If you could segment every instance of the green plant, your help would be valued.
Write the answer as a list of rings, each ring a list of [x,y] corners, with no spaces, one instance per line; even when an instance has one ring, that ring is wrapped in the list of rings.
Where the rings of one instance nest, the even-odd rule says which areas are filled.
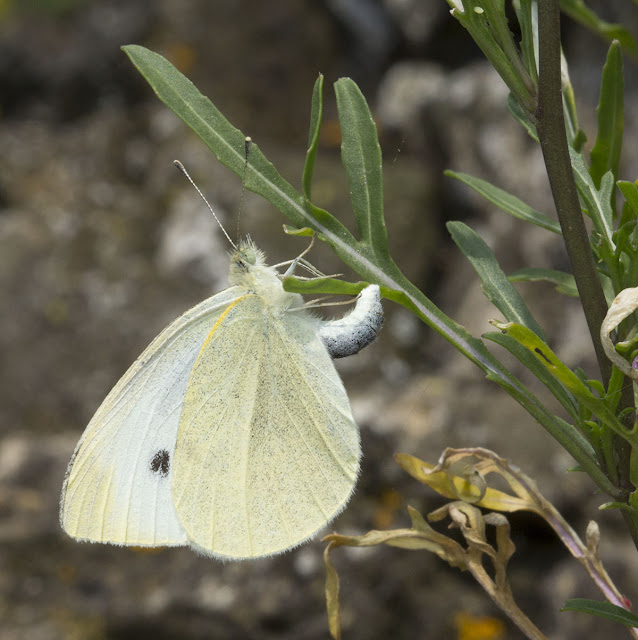
[[[440,310],[399,270],[389,252],[384,218],[381,154],[375,125],[363,95],[352,80],[344,78],[334,83],[342,135],[342,159],[348,180],[358,233],[357,238],[331,214],[312,203],[311,188],[322,117],[322,76],[317,79],[313,92],[308,149],[299,192],[281,176],[256,145],[252,146],[249,165],[245,165],[244,134],[232,126],[207,98],[163,57],[136,45],[123,48],[163,102],[199,135],[221,162],[245,180],[246,188],[262,195],[290,220],[290,234],[317,236],[367,282],[379,284],[384,297],[406,307],[458,349],[510,395],[571,454],[579,466],[610,499],[602,508],[620,508],[633,541],[638,545],[638,427],[635,419],[634,380],[638,375],[631,365],[638,353],[635,297],[627,294],[613,302],[618,293],[638,286],[638,184],[618,179],[624,117],[623,51],[636,58],[638,45],[625,28],[603,22],[580,1],[562,0],[563,10],[611,42],[602,75],[597,134],[588,160],[584,151],[585,135],[579,126],[574,96],[560,44],[558,0],[512,0],[522,37],[517,43],[509,28],[503,0],[448,0],[453,14],[467,30],[509,87],[508,109],[541,146],[560,224],[510,194],[480,179],[450,171],[448,175],[462,181],[509,214],[563,237],[573,274],[538,268],[527,268],[506,276],[488,245],[468,225],[452,221],[447,224],[453,239],[475,268],[485,294],[507,321],[493,323],[498,330],[476,338]],[[491,452],[464,449],[460,458],[479,457],[479,462],[467,462],[463,473],[452,472],[443,462],[435,468],[422,462],[408,466],[411,474],[456,501],[444,511],[458,523],[474,521],[468,551],[486,553],[495,561],[497,591],[509,602],[504,572],[510,552],[507,520],[497,514],[483,518],[475,505],[508,512],[506,499],[484,501],[491,494],[483,474],[495,471],[504,476],[526,507],[563,525],[556,530],[573,554],[576,546],[596,565],[596,531],[590,531],[586,544],[574,542],[576,535],[527,481]],[[558,293],[580,297],[600,370],[600,380],[590,380],[561,361],[548,345],[543,331],[511,282],[547,280],[557,285]],[[456,566],[478,567],[477,558],[446,550],[441,534],[434,535],[421,515],[411,510],[413,527],[398,544],[396,532],[386,532],[372,542],[431,549]],[[568,419],[556,415],[486,347],[485,339],[506,348],[538,378],[558,400]],[[288,277],[284,288],[301,293],[354,294],[366,283],[351,284],[332,278],[305,280]],[[333,635],[339,636],[336,575],[328,561],[328,595]],[[616,608],[628,605],[600,567],[592,576]],[[500,547],[487,549],[479,534],[486,524],[495,524]],[[331,544],[362,544],[362,538],[331,537]],[[572,608],[605,614],[605,607],[570,603]],[[525,622],[519,624],[530,637],[542,637]],[[615,331],[619,337],[615,348],[609,336]],[[501,603],[515,621],[518,614]],[[524,499],[515,489],[527,486]],[[591,221],[592,232],[586,231],[585,218]],[[440,483],[431,477],[443,472]]]

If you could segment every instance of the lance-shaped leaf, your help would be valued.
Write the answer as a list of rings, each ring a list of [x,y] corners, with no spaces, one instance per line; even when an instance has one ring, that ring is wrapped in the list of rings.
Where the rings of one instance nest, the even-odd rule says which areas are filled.
[[[602,177],[600,189],[596,187],[583,157],[570,146],[569,150],[572,167],[577,188],[583,202],[591,218],[595,228],[610,253],[616,249],[613,240],[613,211],[611,205],[611,197],[614,185],[613,173],[609,171]]]
[[[485,3],[479,0],[465,0],[461,3],[457,0],[447,0],[452,9],[451,13],[467,30],[507,85],[518,101],[528,112],[533,113],[536,106],[536,86],[525,65],[521,59],[507,24],[507,19],[502,0]]]
[[[629,627],[638,628],[638,616],[624,608],[613,604],[609,602],[603,602],[582,598],[568,599],[559,611],[572,611],[585,613],[605,618]]]
[[[558,234],[561,234],[560,224],[546,215],[534,209],[515,196],[499,188],[484,180],[469,175],[464,173],[447,170],[443,173],[447,176],[452,177],[466,184],[502,210],[517,218]]]
[[[600,95],[598,107],[598,127],[596,140],[591,152],[591,158],[589,171],[596,187],[600,188],[602,178],[609,170],[617,180],[622,143],[624,124],[624,88],[622,50],[619,42],[614,41],[611,45],[603,68]],[[611,203],[613,208],[614,201],[612,197]]]
[[[543,331],[537,323],[518,292],[509,281],[497,261],[492,251],[484,241],[469,227],[463,223],[454,220],[446,225],[454,241],[468,259],[477,273],[481,281],[482,289],[486,296],[505,316],[508,320],[522,324],[535,332],[538,336],[543,337]]]
[[[350,196],[361,241],[371,247],[373,254],[384,256],[388,253],[387,234],[383,214],[383,185],[381,149],[379,144],[376,126],[364,97],[355,83],[348,78],[342,78],[334,84],[342,138],[342,161],[345,168],[350,188]]]
[[[545,281],[553,284],[558,292],[571,297],[579,297],[577,286],[573,275],[562,271],[551,269],[528,267],[516,271],[509,274],[508,278],[510,282],[532,282]]]
[[[286,276],[283,280],[284,290],[302,294],[319,295],[339,295],[356,296],[365,288],[370,284],[363,282],[354,283],[329,277],[315,277],[307,279],[301,278],[294,276]]]
[[[567,61],[561,48],[560,54],[561,70],[562,102],[567,138],[569,145],[580,152],[586,139],[585,133],[580,128],[578,124],[578,118],[574,92],[569,75],[569,71]]]
[[[302,184],[304,197],[309,201],[311,200],[311,188],[315,162],[318,151],[320,131],[322,119],[322,103],[323,75],[319,74],[314,86],[311,103],[311,111],[308,147],[302,178]]]
[[[530,75],[535,83],[537,82],[537,68],[538,64],[537,55],[538,51],[537,32],[537,8],[535,0],[514,0],[513,4],[520,27],[521,35],[521,42],[520,44],[522,56]]]
[[[245,134],[236,128],[226,119],[206,96],[202,95],[196,87],[167,60],[160,55],[138,45],[129,45],[122,48],[163,102],[197,134],[224,165],[241,177],[244,173],[245,161]],[[257,144],[253,142],[247,167],[245,183],[246,188],[263,196],[285,215],[298,227],[310,226],[328,240],[339,253],[345,245],[351,245],[356,242],[347,229],[335,218],[324,211],[309,213],[302,195],[281,176],[260,150]]]

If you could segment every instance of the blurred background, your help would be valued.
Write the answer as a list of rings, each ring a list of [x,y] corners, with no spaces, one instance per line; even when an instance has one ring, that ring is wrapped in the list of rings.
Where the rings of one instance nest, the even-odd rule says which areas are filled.
[[[181,159],[233,234],[242,185],[156,97],[119,49],[123,44],[140,43],[168,57],[246,134],[252,137],[288,180],[299,187],[306,146],[311,91],[318,72],[326,74],[325,120],[313,194],[316,202],[353,227],[340,160],[338,124],[331,85],[339,76],[351,75],[367,96],[379,128],[384,156],[386,216],[392,251],[402,270],[445,311],[476,335],[489,330],[488,319],[499,314],[483,298],[476,277],[445,233],[446,220],[463,219],[486,238],[507,272],[523,266],[569,268],[557,237],[509,218],[442,173],[446,167],[485,178],[551,215],[554,211],[539,150],[505,110],[506,88],[450,13],[445,0],[244,0],[0,0],[0,474],[0,636],[4,639],[311,639],[328,637],[324,598],[323,546],[318,539],[282,556],[253,562],[221,564],[181,549],[145,551],[73,542],[58,527],[58,502],[67,462],[86,424],[110,388],[156,334],[189,307],[226,286],[228,248],[205,206],[171,161]],[[566,473],[572,462],[557,444],[511,399],[438,336],[405,311],[386,302],[387,323],[375,345],[339,364],[362,433],[363,469],[354,500],[330,528],[348,534],[409,525],[406,503],[426,513],[442,505],[437,496],[405,475],[391,458],[399,450],[434,462],[445,446],[485,446],[521,466],[581,533],[592,516],[602,528],[602,554],[613,578],[630,599],[638,599],[636,556],[617,513],[596,511],[603,499],[585,476]],[[521,637],[471,579],[424,552],[378,548],[338,551],[333,557],[342,578],[342,624],[347,639],[422,637],[495,640]],[[522,608],[553,639],[623,631],[580,614],[557,613],[566,597],[600,597],[548,528],[531,516],[511,517],[517,553],[510,564],[512,586]],[[519,288],[545,329],[551,345],[567,363],[596,377],[587,330],[578,306],[543,284]],[[607,45],[564,18],[564,43],[584,129],[594,139],[597,96]],[[297,255],[305,242],[282,234],[283,216],[257,197],[246,194],[240,223],[274,263]],[[587,3],[602,16],[638,33],[638,11],[626,1]],[[636,68],[626,59],[626,140],[636,140]],[[638,176],[638,145],[623,148],[622,176],[630,181]],[[319,247],[310,258],[326,274],[343,270],[328,249]]]

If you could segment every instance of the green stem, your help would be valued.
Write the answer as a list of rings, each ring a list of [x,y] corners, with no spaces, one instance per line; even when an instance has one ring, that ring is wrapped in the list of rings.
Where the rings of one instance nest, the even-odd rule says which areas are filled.
[[[603,381],[607,387],[611,373],[611,365],[604,352],[600,337],[600,328],[607,311],[607,307],[602,287],[596,271],[588,236],[581,211],[569,155],[563,112],[561,86],[560,37],[560,16],[558,0],[540,0],[538,8],[539,54],[538,106],[535,115],[536,126],[555,204],[570,261],[594,347]]]

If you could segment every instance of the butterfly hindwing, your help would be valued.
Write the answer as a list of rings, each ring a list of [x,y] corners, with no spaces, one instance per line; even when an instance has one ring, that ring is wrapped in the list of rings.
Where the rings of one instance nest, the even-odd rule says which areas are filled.
[[[303,311],[272,313],[262,297],[249,294],[237,301],[216,323],[192,369],[180,422],[172,480],[175,508],[192,545],[207,554],[236,558],[269,555],[297,545],[317,532],[344,507],[353,489],[358,471],[360,451],[358,430],[354,422],[343,385],[318,334],[319,321]]]

